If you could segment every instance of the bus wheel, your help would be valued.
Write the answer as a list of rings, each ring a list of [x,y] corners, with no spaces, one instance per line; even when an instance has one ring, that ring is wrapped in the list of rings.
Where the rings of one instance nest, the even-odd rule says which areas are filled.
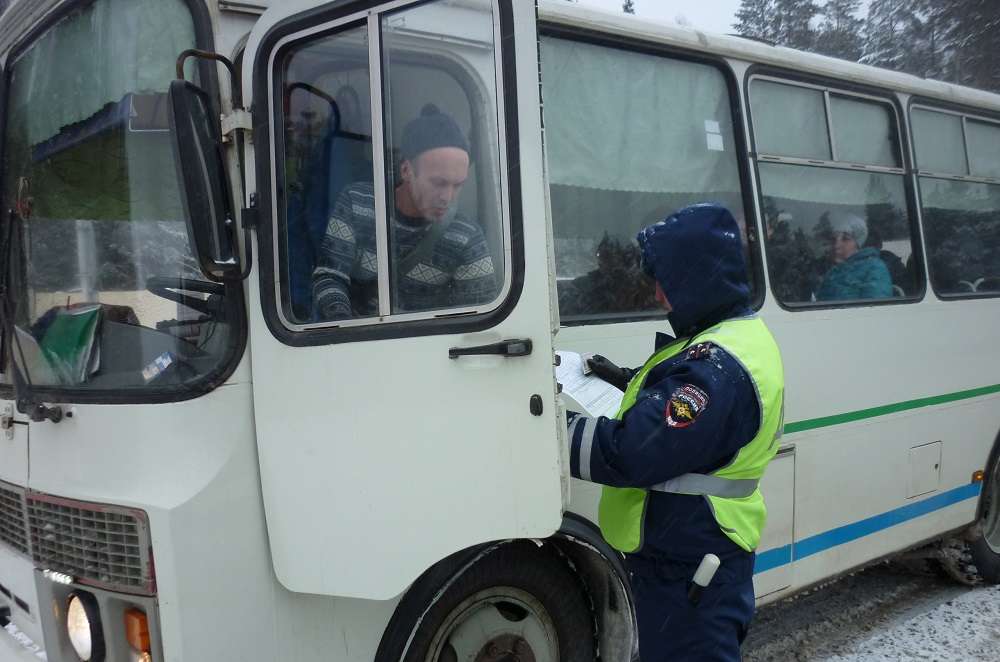
[[[404,658],[406,662],[505,662],[592,662],[595,657],[594,621],[582,586],[564,562],[550,549],[524,541],[500,546],[468,568],[450,583],[420,619]]]
[[[970,585],[982,583],[991,584],[1000,584],[1000,461],[994,461],[990,470],[985,479],[983,488],[980,520],[960,537],[950,538],[941,542],[939,560],[941,568],[947,576],[964,584]]]
[[[968,545],[970,554],[982,581],[989,584],[1000,584],[1000,458],[996,458],[984,480],[980,521],[970,532]]]

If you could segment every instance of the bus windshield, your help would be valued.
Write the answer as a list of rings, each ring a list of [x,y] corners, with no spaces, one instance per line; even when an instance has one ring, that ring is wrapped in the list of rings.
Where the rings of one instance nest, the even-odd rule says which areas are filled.
[[[184,0],[97,0],[68,15],[47,30],[8,65],[2,184],[8,291],[6,346],[28,384],[74,399],[72,393],[128,392],[185,391],[222,373],[237,347],[238,301],[222,284],[209,282],[200,271],[189,241],[170,141],[166,94],[179,52],[196,47],[194,20]]]

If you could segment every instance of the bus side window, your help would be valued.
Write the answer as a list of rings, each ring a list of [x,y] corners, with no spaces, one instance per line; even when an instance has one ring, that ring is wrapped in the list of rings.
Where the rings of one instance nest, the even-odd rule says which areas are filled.
[[[689,204],[714,201],[727,207],[744,229],[744,246],[748,245],[730,97],[724,74],[715,66],[543,35],[541,46],[544,111],[560,317],[563,323],[593,323],[662,316],[663,311],[653,298],[653,285],[641,272],[635,237],[638,230]]]
[[[928,246],[928,259],[932,284],[939,295],[946,296],[1000,294],[1000,182],[1000,124],[974,119],[957,113],[914,108],[911,115],[920,179],[921,206]]]
[[[383,14],[380,28],[381,56],[372,66],[367,27],[359,24],[296,43],[281,58],[283,158],[279,157],[284,204],[279,239],[282,274],[278,284],[284,319],[294,325],[381,323],[399,315],[478,312],[497,304],[509,270],[510,236],[501,208],[500,136],[492,3],[487,0],[470,0],[456,8],[447,3],[428,3]],[[381,67],[381,108],[372,109],[372,67]],[[384,130],[385,158],[375,159],[373,130]],[[469,39],[456,40],[448,27],[459,21]]]
[[[284,224],[284,271],[282,301],[286,318],[300,324],[322,320],[331,310],[340,310],[342,317],[350,317],[361,309],[351,310],[349,304],[339,309],[334,271],[336,266],[323,259],[324,251],[330,254],[346,243],[356,244],[356,233],[366,229],[345,224],[347,214],[373,200],[372,145],[370,124],[364,120],[370,113],[368,54],[364,27],[358,27],[297,45],[283,57],[284,162],[283,172],[285,193]],[[377,288],[359,286],[351,294],[377,308]],[[378,259],[373,252],[361,256],[359,260],[374,267]],[[327,296],[323,313],[317,308],[316,292]]]
[[[387,184],[387,202],[391,314],[396,315],[440,310],[483,308],[497,299],[506,276],[505,247],[508,243],[501,207],[501,185],[499,169],[499,136],[492,9],[489,0],[476,0],[450,10],[435,2],[386,14],[382,22],[383,70],[387,163],[392,165]],[[442,26],[462,20],[472,40],[466,44],[446,37]]]
[[[897,121],[891,104],[881,100],[838,93],[819,86],[791,84],[765,79],[751,81],[750,97],[764,206],[765,246],[772,290],[778,301],[787,306],[888,300],[919,295],[922,286],[916,272],[917,239],[908,209]]]

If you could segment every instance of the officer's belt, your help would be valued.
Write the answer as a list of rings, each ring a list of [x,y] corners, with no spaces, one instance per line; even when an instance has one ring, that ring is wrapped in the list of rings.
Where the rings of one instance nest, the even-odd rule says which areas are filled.
[[[752,495],[759,485],[759,479],[728,479],[705,474],[687,473],[651,487],[647,489],[654,491],[680,494],[714,496],[722,498],[744,498]]]

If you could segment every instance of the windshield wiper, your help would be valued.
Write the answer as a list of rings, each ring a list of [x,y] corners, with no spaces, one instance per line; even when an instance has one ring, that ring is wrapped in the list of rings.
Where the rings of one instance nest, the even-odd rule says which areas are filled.
[[[23,222],[21,215],[13,209],[9,210],[3,243],[0,247],[0,256],[3,262],[0,272],[0,327],[12,353],[9,362],[17,409],[21,414],[27,414],[34,423],[48,420],[54,423],[60,422],[64,415],[61,407],[57,405],[49,406],[38,400],[34,394],[21,341],[16,327],[12,292],[8,289],[13,268],[13,227],[15,222]],[[24,373],[20,370],[24,365]]]

